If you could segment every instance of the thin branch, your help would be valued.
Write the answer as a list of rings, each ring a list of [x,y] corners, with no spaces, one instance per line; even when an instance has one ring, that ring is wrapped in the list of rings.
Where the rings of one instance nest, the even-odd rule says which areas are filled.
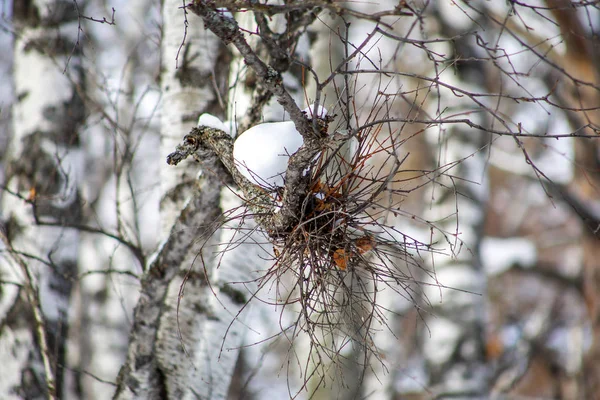
[[[51,356],[46,335],[46,327],[43,314],[41,307],[38,290],[35,286],[33,277],[27,265],[13,248],[5,234],[0,231],[0,238],[8,250],[11,257],[19,266],[25,278],[25,288],[27,297],[32,308],[35,324],[38,343],[42,360],[44,367],[48,399],[52,400],[57,399],[56,394],[56,388],[54,372],[51,365]]]

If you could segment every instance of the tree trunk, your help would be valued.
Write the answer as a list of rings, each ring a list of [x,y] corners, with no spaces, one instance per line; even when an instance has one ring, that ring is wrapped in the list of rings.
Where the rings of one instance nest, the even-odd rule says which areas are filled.
[[[84,158],[80,151],[79,132],[85,117],[84,105],[79,91],[85,88],[80,48],[76,45],[77,16],[72,7],[62,6],[62,2],[28,1],[15,3],[13,13],[19,34],[14,42],[14,85],[19,99],[13,107],[14,126],[6,181],[10,192],[4,196],[3,211],[7,246],[13,259],[20,267],[18,272],[3,269],[2,274],[7,274],[23,286],[10,288],[3,295],[3,303],[8,306],[2,316],[0,339],[2,348],[12,348],[12,352],[3,352],[2,362],[11,368],[4,368],[0,398],[19,396],[29,398],[64,397],[68,392],[65,386],[67,337],[70,325],[69,312],[74,284],[78,271],[79,247],[79,232],[72,227],[81,220],[80,179],[75,172],[83,170]]]
[[[225,232],[220,228],[223,223],[221,201],[231,196],[223,184],[228,181],[227,174],[216,160],[204,159],[200,176],[198,166],[191,163],[183,164],[176,170],[164,164],[162,186],[164,195],[161,205],[164,242],[143,280],[141,298],[136,308],[128,357],[119,377],[119,386],[115,398],[140,398],[154,399],[185,398],[226,399],[242,339],[241,324],[231,322],[245,303],[246,291],[226,283],[248,281],[247,270],[256,259],[243,245],[222,255],[218,250],[221,241],[228,243],[235,240],[226,233],[240,228],[230,226]],[[200,114],[206,111],[224,116],[229,53],[211,33],[203,29],[202,23],[195,15],[186,15],[190,22],[184,44],[182,25],[185,17],[176,0],[164,3],[163,55],[164,71],[162,80],[164,93],[162,147],[164,153],[171,152],[197,122]]]

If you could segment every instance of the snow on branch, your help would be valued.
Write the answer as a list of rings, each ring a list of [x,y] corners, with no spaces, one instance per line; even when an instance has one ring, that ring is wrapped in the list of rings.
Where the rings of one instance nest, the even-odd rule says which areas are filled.
[[[251,182],[239,169],[233,156],[234,141],[225,131],[203,125],[192,129],[175,151],[168,156],[167,163],[171,165],[176,165],[191,155],[201,162],[210,157],[216,157],[224,165],[236,184],[241,190],[248,205],[253,211],[258,222],[271,235],[277,236],[278,232],[287,232],[298,223],[301,212],[302,203],[306,197],[312,179],[309,173],[317,155],[326,147],[332,147],[348,137],[340,134],[328,138],[324,135],[320,138],[307,141],[295,153],[290,156],[286,173],[285,186],[281,195],[283,202],[279,205],[268,190]],[[327,120],[319,120],[324,134],[327,129]]]
[[[398,184],[398,173],[407,156],[397,157],[397,148],[400,144],[393,131],[386,138],[379,125],[368,125],[364,128],[329,132],[327,117],[313,119],[321,128],[319,137],[305,142],[288,159],[284,188],[261,186],[259,180],[250,181],[245,175],[239,159],[235,157],[233,139],[225,132],[214,127],[200,126],[191,130],[177,150],[168,156],[167,163],[174,165],[191,156],[205,165],[206,174],[213,174],[215,158],[219,160],[242,192],[241,196],[251,213],[243,213],[241,218],[252,217],[261,226],[258,230],[273,247],[274,263],[255,281],[260,288],[276,286],[276,292],[289,293],[276,301],[283,309],[296,303],[301,307],[294,325],[304,331],[320,354],[313,357],[332,357],[343,349],[345,341],[350,340],[371,354],[378,354],[371,339],[375,324],[387,324],[379,319],[382,305],[375,301],[379,292],[386,287],[412,301],[420,286],[413,278],[417,269],[422,269],[422,264],[413,256],[423,251],[430,252],[436,251],[431,244],[419,242],[380,218],[391,209],[399,210],[398,204],[389,204],[388,199],[395,196],[401,203],[404,191],[393,187]],[[290,121],[273,124],[261,124],[241,134],[241,138],[254,130],[287,129]],[[387,169],[374,169],[370,162],[377,156],[386,158]],[[355,149],[349,157],[339,150],[349,141],[354,141]],[[346,338],[333,344],[323,339],[323,334]],[[199,121],[214,126],[221,125],[206,116]],[[264,158],[281,156],[276,153],[260,153]],[[292,275],[291,287],[285,282],[283,275]],[[396,266],[398,258],[409,272]],[[254,151],[260,151],[261,142],[254,144]]]

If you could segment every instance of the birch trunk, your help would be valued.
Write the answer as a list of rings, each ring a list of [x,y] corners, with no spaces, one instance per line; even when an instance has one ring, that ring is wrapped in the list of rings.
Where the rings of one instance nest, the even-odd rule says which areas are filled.
[[[470,160],[453,169],[453,175],[458,179],[480,182],[481,190],[476,190],[469,184],[465,185],[446,177],[439,178],[440,185],[432,189],[432,199],[438,199],[424,216],[429,220],[444,220],[436,227],[441,230],[433,236],[433,241],[444,245],[449,256],[439,257],[432,255],[428,264],[431,272],[424,291],[425,299],[432,308],[431,316],[426,317],[421,331],[422,349],[429,371],[429,388],[439,396],[461,396],[465,398],[484,398],[489,392],[485,357],[484,336],[486,322],[485,303],[481,296],[486,291],[486,280],[479,256],[480,241],[483,235],[486,181],[483,174],[485,159],[481,154],[474,155],[468,150],[477,148],[468,133],[458,132],[447,142],[448,150],[444,152],[444,164],[470,156]]]
[[[191,13],[185,14],[180,7],[182,3],[174,1],[164,1],[163,8],[162,64],[163,66],[162,80],[161,160],[166,160],[166,156],[173,151],[192,127],[196,126],[199,116],[206,112],[222,118],[226,116],[226,98],[230,55],[229,51],[213,34],[205,30],[201,19]],[[171,231],[171,227],[188,200],[197,192],[198,188],[195,183],[199,174],[198,167],[190,163],[173,168],[162,162],[161,167],[161,221],[162,231],[161,240],[167,240],[166,235]]]
[[[228,175],[217,162],[203,159],[201,174],[196,164],[184,163],[177,169],[166,167],[162,173],[162,188],[164,195],[161,205],[162,228],[164,241],[142,283],[141,298],[136,308],[127,361],[120,374],[116,398],[175,399],[183,398],[224,399],[228,393],[242,338],[243,326],[234,321],[247,296],[246,289],[239,290],[228,283],[248,281],[247,269],[255,258],[245,246],[219,254],[220,241],[227,243],[231,240],[219,227],[223,222],[221,200],[229,195],[223,185]],[[200,114],[206,111],[223,117],[225,109],[222,101],[227,98],[228,52],[212,34],[203,28],[202,20],[192,15],[187,15],[189,24],[183,45],[184,15],[177,1],[165,1],[164,8],[163,65],[163,122],[161,147],[165,155],[171,152],[197,122]]]
[[[58,1],[32,1],[27,4],[16,2],[13,11],[15,26],[19,33],[14,41],[14,84],[18,99],[13,108],[14,127],[6,178],[7,193],[3,196],[3,217],[7,224],[3,251],[10,253],[11,263],[21,267],[5,270],[10,264],[2,263],[2,273],[23,286],[10,287],[2,293],[2,319],[0,335],[0,348],[12,349],[1,353],[3,369],[0,387],[0,398],[59,398],[68,394],[65,387],[67,338],[70,324],[69,311],[74,282],[78,271],[79,233],[71,227],[81,220],[80,178],[85,158],[79,148],[79,131],[85,116],[83,103],[78,90],[84,87],[81,54],[76,44],[77,16],[70,7],[61,7]]]
[[[592,333],[591,344],[588,350],[584,352],[582,359],[573,357],[577,362],[573,363],[582,369],[583,385],[573,385],[576,389],[571,392],[575,396],[598,398],[600,391],[600,301],[599,291],[600,285],[600,267],[598,263],[598,225],[600,221],[600,215],[594,211],[598,206],[598,190],[600,183],[600,159],[598,142],[575,137],[573,148],[578,169],[569,186],[570,197],[580,210],[579,215],[582,221],[583,231],[581,240],[583,275],[583,293],[588,311]],[[600,100],[598,85],[600,81],[600,73],[594,49],[595,39],[588,31],[581,17],[572,6],[572,2],[564,0],[546,0],[546,4],[551,8],[567,47],[566,52],[559,61],[570,79],[564,79],[565,90],[563,100],[564,106],[570,110],[568,117],[575,129],[580,129],[590,136],[597,136],[600,123],[600,111],[598,107]],[[578,327],[577,333],[584,337],[584,327]],[[576,374],[568,374],[579,378],[579,369]],[[579,82],[587,83],[581,86]]]

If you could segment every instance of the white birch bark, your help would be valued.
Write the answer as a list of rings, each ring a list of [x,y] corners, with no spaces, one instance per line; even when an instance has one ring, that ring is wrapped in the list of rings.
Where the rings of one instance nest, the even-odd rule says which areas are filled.
[[[428,220],[444,220],[437,226],[440,230],[433,238],[433,242],[444,243],[447,255],[442,256],[432,255],[428,263],[431,273],[426,282],[431,285],[424,288],[425,299],[432,306],[432,314],[426,317],[421,333],[423,352],[429,371],[429,383],[431,390],[440,395],[460,395],[466,398],[484,398],[488,392],[488,377],[485,365],[485,303],[480,294],[484,294],[486,289],[486,275],[482,269],[479,254],[479,245],[483,234],[484,208],[486,200],[487,182],[484,173],[485,155],[472,153],[479,147],[471,143],[472,137],[467,133],[460,133],[448,142],[448,149],[443,155],[446,162],[471,157],[453,170],[453,175],[462,178],[467,182],[478,182],[481,186],[475,190],[474,184],[465,184],[441,176],[439,180],[448,186],[432,188],[434,198],[443,200],[432,204],[425,216]]]
[[[186,399],[226,399],[241,346],[247,327],[245,321],[249,308],[247,304],[255,290],[255,286],[250,280],[257,277],[251,275],[251,271],[256,271],[267,254],[254,241],[257,233],[245,238],[247,229],[251,229],[251,224],[245,223],[240,227],[240,220],[234,219],[206,241],[197,242],[188,253],[188,258],[182,263],[180,274],[170,283],[157,337],[157,360],[162,369],[170,372],[166,379],[168,398],[176,396]],[[228,189],[222,189],[222,200],[225,210],[240,206],[239,198]],[[203,277],[205,271],[209,274],[207,283]]]
[[[243,282],[248,280],[248,270],[257,256],[254,243],[221,253],[217,253],[220,234],[215,232],[215,223],[219,223],[221,191],[220,177],[208,174],[202,180],[199,193],[189,202],[172,230],[168,240],[155,259],[147,276],[143,281],[140,302],[136,308],[128,358],[120,377],[118,390],[114,398],[143,398],[147,399],[190,398],[219,399],[226,398],[242,338],[242,330],[246,328],[241,322],[235,321],[239,308],[244,305],[252,289],[244,289],[244,285],[229,285],[229,282]],[[231,239],[224,235],[223,242],[227,247]],[[219,273],[215,271],[216,263],[220,263]]]
[[[163,21],[162,56],[163,72],[161,77],[162,85],[161,149],[160,159],[165,161],[167,155],[172,152],[186,134],[197,124],[198,118],[204,111],[223,118],[225,112],[222,95],[215,90],[225,91],[223,84],[227,77],[223,77],[223,72],[228,70],[227,58],[228,51],[223,48],[220,41],[210,31],[205,30],[201,19],[191,13],[186,16],[181,9],[181,2],[174,0],[166,0],[163,6]],[[175,220],[188,200],[199,189],[193,185],[199,173],[198,167],[190,163],[184,163],[175,168],[161,162],[161,191],[163,195],[161,202],[161,240],[165,240]],[[185,25],[185,17],[188,21],[187,29]]]
[[[8,352],[2,352],[1,362],[12,367],[3,370],[0,382],[0,398],[13,398],[19,395],[28,398],[60,397],[66,394],[64,385],[70,300],[77,271],[79,232],[67,226],[81,222],[79,187],[84,158],[80,151],[78,133],[84,118],[83,103],[77,90],[83,82],[80,54],[74,42],[77,31],[76,13],[54,1],[34,1],[29,4],[29,14],[23,12],[23,8],[15,5],[15,26],[19,33],[14,41],[14,85],[18,98],[13,108],[14,135],[11,144],[5,184],[11,193],[3,196],[3,218],[6,225],[6,244],[16,253],[13,258],[23,261],[25,270],[6,269],[10,264],[2,262],[2,275],[6,274],[12,280],[26,284],[29,289],[19,291],[9,287],[2,295],[2,330],[0,334],[0,348],[15,348]],[[36,297],[40,308],[32,310],[32,297]]]
[[[256,257],[243,245],[233,250],[225,248],[223,253],[218,253],[220,241],[227,243],[232,239],[220,230],[222,189],[228,175],[212,160],[204,160],[200,178],[198,164],[187,162],[176,168],[166,166],[162,173],[162,188],[164,195],[161,205],[163,244],[143,281],[140,301],[136,308],[127,361],[121,372],[115,398],[137,398],[154,399],[183,398],[226,399],[239,351],[244,326],[235,320],[239,310],[249,296],[246,289],[233,287],[227,282],[246,282],[248,267]],[[227,51],[215,37],[203,28],[202,20],[188,14],[189,23],[185,44],[181,46],[184,30],[184,16],[177,1],[168,1],[164,3],[163,56],[164,67],[163,86],[162,152],[165,156],[172,151],[195,124],[200,113],[207,112],[223,115],[222,102],[228,69]]]
[[[223,233],[217,229],[220,222],[216,219],[204,221],[213,236],[192,243],[183,262],[175,267],[180,269],[180,274],[170,282],[157,334],[157,363],[166,371],[172,371],[166,378],[167,396],[174,397],[193,398],[197,396],[217,399],[226,397],[236,361],[241,337],[238,324],[233,324],[230,334],[226,335],[227,328],[233,317],[237,314],[236,305],[230,296],[218,296],[218,303],[215,297],[219,292],[220,282],[216,272],[217,263],[222,262],[221,273],[234,266],[226,260],[228,253],[221,260],[216,256],[217,246]],[[183,15],[176,0],[164,3],[163,64],[165,68],[163,78],[162,155],[170,153],[197,121],[200,113],[207,112],[223,116],[226,111],[223,107],[226,92],[223,82],[227,82],[228,60],[228,51],[212,33],[204,28],[202,21],[190,13],[186,41],[182,46]],[[196,164],[188,163],[175,169],[164,164],[162,186],[164,196],[161,205],[161,216],[163,227],[171,225],[174,211],[179,212],[186,197],[203,187],[198,188],[195,183],[199,171]],[[210,190],[218,190],[226,177],[207,176],[218,172],[208,167],[202,174]],[[244,281],[244,265],[234,267],[242,276],[231,274],[235,281]],[[222,346],[234,348],[222,353],[215,351]],[[178,303],[183,289],[186,295]],[[197,279],[207,273],[206,278]]]

